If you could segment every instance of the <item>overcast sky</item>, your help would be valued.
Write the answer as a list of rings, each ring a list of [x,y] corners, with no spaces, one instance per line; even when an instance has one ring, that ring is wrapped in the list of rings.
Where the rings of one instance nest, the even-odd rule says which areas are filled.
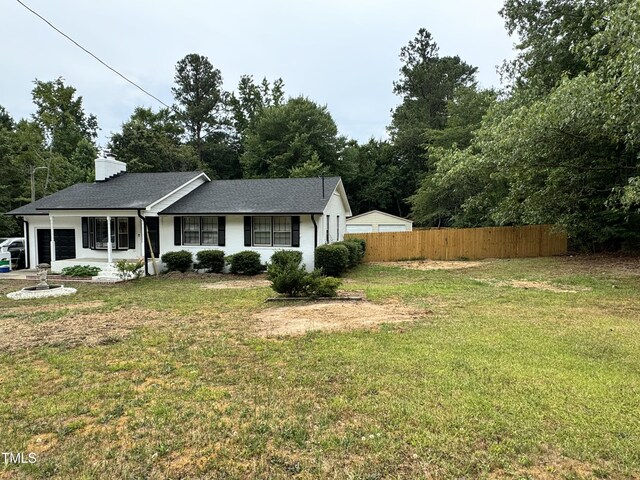
[[[421,26],[429,29],[440,48],[440,55],[458,55],[467,62],[479,68],[478,78],[481,86],[500,86],[496,68],[504,59],[513,57],[513,40],[508,37],[498,13],[503,0],[246,0],[224,1],[188,0],[179,1],[123,0],[96,1],[76,0],[23,0],[31,7],[86,48],[168,104],[172,103],[171,89],[176,62],[190,52],[205,55],[222,73],[226,90],[234,90],[241,75],[250,74],[256,78],[283,79],[287,96],[302,94],[319,103],[327,105],[342,134],[361,141],[383,137],[390,118],[390,111],[400,100],[392,93],[392,82],[398,78],[400,48],[411,41]],[[83,96],[85,111],[96,115],[101,129],[98,141],[103,146],[112,132],[119,130],[137,105],[159,108],[159,104],[114,74],[53,30],[14,0],[0,0],[4,46],[0,52],[0,102],[16,119],[30,116],[34,110],[30,94],[34,79],[46,81],[62,77]]]

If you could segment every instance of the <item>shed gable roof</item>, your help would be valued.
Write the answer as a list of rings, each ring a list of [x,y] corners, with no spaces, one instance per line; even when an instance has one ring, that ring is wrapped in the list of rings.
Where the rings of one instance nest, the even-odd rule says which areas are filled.
[[[347,224],[353,220],[361,220],[368,216],[373,214],[377,214],[392,218],[396,220],[400,220],[404,222],[412,224],[414,222],[408,219],[391,214],[377,210],[373,210],[351,217],[347,220]]]

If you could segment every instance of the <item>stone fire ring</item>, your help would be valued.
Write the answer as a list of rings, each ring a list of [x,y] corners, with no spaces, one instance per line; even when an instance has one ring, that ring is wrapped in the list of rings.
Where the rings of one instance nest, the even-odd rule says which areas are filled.
[[[63,296],[75,294],[78,291],[74,288],[66,287],[63,287],[46,290],[37,290],[29,291],[23,290],[9,293],[6,295],[9,299],[18,300],[35,299],[42,298]]]

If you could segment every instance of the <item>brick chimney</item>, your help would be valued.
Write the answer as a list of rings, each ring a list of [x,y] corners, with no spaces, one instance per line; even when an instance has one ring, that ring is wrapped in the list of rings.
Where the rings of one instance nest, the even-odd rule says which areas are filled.
[[[96,182],[100,182],[108,180],[110,178],[126,171],[126,163],[116,160],[115,156],[107,151],[105,151],[97,157],[95,161],[95,178]]]

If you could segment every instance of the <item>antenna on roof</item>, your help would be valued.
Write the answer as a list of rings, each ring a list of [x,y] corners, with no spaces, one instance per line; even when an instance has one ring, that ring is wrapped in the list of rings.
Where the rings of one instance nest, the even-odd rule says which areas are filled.
[[[321,176],[322,182],[322,197],[324,200],[325,196],[325,179],[324,175]]]

